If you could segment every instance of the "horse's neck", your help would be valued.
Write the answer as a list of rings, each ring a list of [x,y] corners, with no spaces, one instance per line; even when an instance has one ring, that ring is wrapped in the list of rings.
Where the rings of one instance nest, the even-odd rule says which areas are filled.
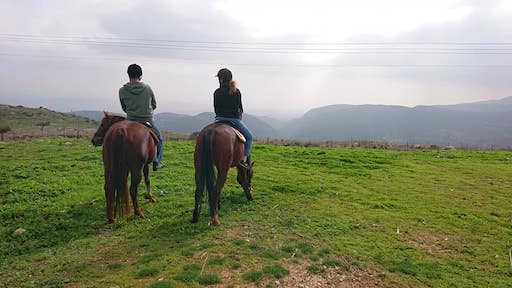
[[[126,120],[126,118],[122,117],[117,117],[113,119],[112,120],[113,125],[115,123]]]
[[[122,121],[126,120],[126,118],[120,117],[112,117],[110,120],[110,124],[106,130],[108,130],[115,124]]]

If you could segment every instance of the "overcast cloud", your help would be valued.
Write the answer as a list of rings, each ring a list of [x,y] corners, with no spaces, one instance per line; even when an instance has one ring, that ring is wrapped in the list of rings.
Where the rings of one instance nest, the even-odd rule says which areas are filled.
[[[245,110],[249,113],[283,118],[297,116],[314,107],[340,103],[353,104],[383,104],[411,106],[429,104],[444,104],[503,98],[512,95],[510,80],[512,69],[512,1],[321,1],[234,1],[156,1],[84,1],[0,1],[0,103],[35,107],[42,106],[62,111],[81,110],[101,110],[120,111],[117,91],[127,80],[125,71],[128,64],[139,63],[144,71],[143,80],[151,85],[157,96],[158,112],[197,113],[212,110],[212,94],[218,83],[213,76],[219,68],[227,67],[232,70],[242,92]]]

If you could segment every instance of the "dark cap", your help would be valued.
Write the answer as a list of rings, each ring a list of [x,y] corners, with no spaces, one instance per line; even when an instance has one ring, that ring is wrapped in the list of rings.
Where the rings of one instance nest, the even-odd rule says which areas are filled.
[[[231,81],[232,79],[232,74],[230,70],[226,68],[223,68],[219,70],[216,76],[217,77],[221,79],[225,82]]]
[[[142,75],[142,70],[140,66],[136,64],[132,64],[128,66],[127,72],[129,76],[129,78],[133,79],[138,78],[140,78]]]

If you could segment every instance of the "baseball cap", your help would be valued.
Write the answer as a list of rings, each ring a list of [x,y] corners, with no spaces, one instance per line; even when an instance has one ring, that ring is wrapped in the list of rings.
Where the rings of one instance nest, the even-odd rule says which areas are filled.
[[[216,76],[217,77],[221,79],[226,82],[232,80],[232,73],[229,69],[225,68],[223,68],[219,70]]]

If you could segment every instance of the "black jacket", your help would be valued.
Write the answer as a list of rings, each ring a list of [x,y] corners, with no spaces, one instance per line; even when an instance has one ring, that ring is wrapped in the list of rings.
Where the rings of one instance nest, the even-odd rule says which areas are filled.
[[[226,84],[215,90],[214,95],[214,107],[216,115],[217,116],[235,118],[241,119],[242,117],[243,110],[240,91],[238,90],[233,94],[229,94],[229,86],[230,85]]]

